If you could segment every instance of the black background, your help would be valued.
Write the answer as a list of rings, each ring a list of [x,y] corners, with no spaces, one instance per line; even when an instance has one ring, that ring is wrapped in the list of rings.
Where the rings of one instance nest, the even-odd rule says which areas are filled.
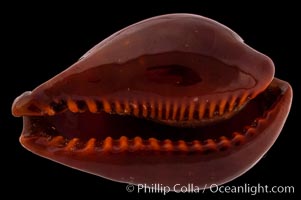
[[[291,112],[283,130],[275,144],[259,163],[242,176],[227,184],[230,185],[242,185],[246,183],[253,185],[294,185],[296,194],[255,195],[257,196],[232,194],[211,194],[207,192],[203,194],[185,194],[200,199],[211,197],[222,200],[226,197],[265,199],[269,198],[292,199],[296,197],[300,186],[298,182],[300,167],[296,160],[300,159],[298,119],[300,96],[300,80],[298,80],[299,56],[299,35],[297,31],[299,13],[294,11],[295,5],[272,5],[264,6],[259,4],[244,2],[233,7],[218,4],[210,6],[203,3],[193,4],[186,1],[180,4],[171,3],[167,5],[140,2],[132,5],[122,5],[113,1],[114,6],[100,5],[93,5],[86,3],[79,4],[77,8],[59,5],[18,4],[8,7],[12,11],[3,19],[3,41],[5,53],[2,59],[1,69],[3,68],[1,83],[2,88],[0,121],[3,146],[2,150],[3,160],[2,167],[7,167],[2,173],[10,178],[5,182],[6,187],[12,188],[16,192],[10,193],[13,197],[20,192],[24,198],[38,199],[43,197],[37,193],[42,191],[45,196],[57,198],[75,198],[83,194],[87,198],[102,199],[107,194],[112,197],[118,194],[133,197],[143,197],[147,194],[128,193],[125,189],[126,184],[117,183],[65,167],[61,165],[37,156],[23,149],[18,141],[22,126],[22,120],[11,116],[10,111],[13,100],[24,91],[31,90],[72,64],[83,54],[100,41],[122,28],[131,24],[152,16],[169,13],[182,12],[200,14],[216,20],[229,27],[239,34],[247,44],[272,58],[276,68],[276,77],[290,82],[294,91],[294,98]],[[182,194],[168,194],[167,198],[189,198]],[[162,193],[155,196],[161,198]]]

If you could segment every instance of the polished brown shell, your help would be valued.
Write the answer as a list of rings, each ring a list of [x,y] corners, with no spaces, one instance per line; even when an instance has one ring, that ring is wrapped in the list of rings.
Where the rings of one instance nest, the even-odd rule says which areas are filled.
[[[189,14],[169,14],[148,19],[125,28],[114,34],[94,47],[69,68],[30,92],[26,92],[15,100],[12,110],[14,116],[24,116],[24,127],[20,141],[28,149],[42,156],[72,167],[117,181],[149,184],[158,183],[171,186],[177,183],[194,183],[201,186],[212,183],[219,184],[229,181],[243,173],[256,163],[275,141],[281,130],[290,108],[292,92],[288,83],[274,78],[274,65],[269,58],[246,45],[238,35],[225,26],[205,17]]]

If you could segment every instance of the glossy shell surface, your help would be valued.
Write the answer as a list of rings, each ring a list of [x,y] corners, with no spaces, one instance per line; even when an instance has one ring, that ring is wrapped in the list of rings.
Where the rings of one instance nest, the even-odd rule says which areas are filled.
[[[137,23],[121,30],[96,45],[74,64],[66,70],[39,86],[31,92],[26,92],[14,101],[12,110],[13,116],[23,116],[24,127],[20,140],[23,146],[34,153],[71,167],[116,181],[148,184],[159,183],[169,186],[192,183],[201,187],[211,184],[221,184],[231,180],[248,170],[263,156],[276,140],[288,115],[292,99],[292,90],[289,84],[274,77],[274,66],[271,59],[248,46],[237,34],[225,26],[213,20],[200,16],[189,14],[170,14],[151,18]]]

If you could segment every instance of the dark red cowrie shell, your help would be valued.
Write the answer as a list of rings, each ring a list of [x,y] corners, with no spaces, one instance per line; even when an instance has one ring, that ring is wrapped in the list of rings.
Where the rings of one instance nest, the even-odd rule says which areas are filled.
[[[190,183],[200,187],[212,184],[223,184],[241,175],[253,166],[268,150],[273,144],[281,131],[290,109],[292,98],[292,90],[289,84],[274,77],[274,66],[271,59],[248,46],[237,34],[222,24],[204,17],[190,14],[170,14],[151,18],[122,29],[94,47],[69,68],[30,92],[26,92],[14,101],[12,109],[13,116],[23,116],[24,126],[20,141],[24,147],[38,155],[77,169],[116,181],[137,184],[160,184],[172,187],[176,184],[184,185]]]

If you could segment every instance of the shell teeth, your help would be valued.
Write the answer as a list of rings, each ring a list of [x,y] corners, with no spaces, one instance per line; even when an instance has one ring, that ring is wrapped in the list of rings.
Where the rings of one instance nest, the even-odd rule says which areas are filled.
[[[203,151],[203,147],[200,141],[198,140],[194,140],[192,143],[192,151],[196,151],[201,152]]]
[[[206,111],[205,106],[206,105],[205,102],[201,102],[199,106],[199,119],[202,119],[203,118],[205,114],[205,109]]]
[[[244,93],[240,98],[233,96],[229,99],[225,99],[215,102],[210,102],[203,100],[197,102],[193,101],[187,103],[187,101],[164,101],[161,99],[153,99],[149,101],[145,99],[140,102],[137,100],[111,101],[104,99],[97,101],[92,99],[78,100],[76,101],[71,99],[63,100],[54,100],[45,111],[48,115],[53,115],[58,112],[68,109],[72,112],[81,112],[88,110],[92,113],[96,113],[102,111],[109,113],[128,114],[132,114],[138,117],[142,116],[146,118],[149,117],[161,119],[184,120],[190,120],[208,118],[213,118],[216,114],[220,116],[227,112],[233,111],[236,106],[241,106],[250,98],[248,93]],[[56,136],[47,140],[47,144],[51,147],[59,148],[65,151],[71,151],[90,152],[94,151],[114,153],[123,152],[149,151],[154,152],[200,152],[204,154],[219,151],[224,151],[235,146],[239,146],[245,142],[247,137],[253,136],[256,132],[256,127],[265,122],[267,115],[262,118],[257,118],[250,126],[246,126],[244,130],[244,134],[237,132],[233,132],[233,136],[230,140],[224,136],[220,137],[218,141],[209,139],[204,142],[196,140],[189,142],[182,140],[176,142],[166,138],[164,141],[160,141],[155,138],[151,138],[144,140],[140,137],[136,137],[132,139],[123,136],[114,141],[111,136],[97,143],[96,139],[92,138],[85,143],[81,142],[78,137],[68,140],[62,136]]]
[[[150,110],[150,116],[151,118],[155,118],[155,111],[156,107],[155,109],[155,103],[154,99],[151,99],[150,102],[150,106],[149,104]]]
[[[136,100],[132,100],[134,101],[130,103],[131,108],[132,112],[133,115],[138,117],[139,115],[139,109],[138,104]]]
[[[137,117],[141,117],[162,120],[161,119],[178,121],[193,120],[201,120],[205,118],[212,118],[216,116],[221,116],[227,112],[231,112],[237,108],[235,107],[241,106],[246,103],[250,96],[246,91],[240,98],[233,96],[229,99],[222,99],[218,101],[199,100],[197,101],[192,100],[190,101],[185,99],[184,101],[174,100],[152,99],[148,100],[144,99],[140,100],[135,99],[131,100],[125,99],[123,101],[106,99],[96,100],[86,98],[82,100],[74,100],[70,98],[66,100],[55,100],[43,111],[50,116],[67,109],[74,113],[88,111],[95,113],[102,111],[109,113],[113,113],[129,115],[133,115]]]
[[[215,112],[216,103],[215,102],[211,102],[209,106],[209,118],[212,118],[214,116]]]
[[[184,120],[184,116],[186,108],[186,106],[185,102],[182,102],[180,106],[180,107],[179,111],[180,109],[179,121],[183,121]]]
[[[129,103],[129,102],[130,101],[126,100],[124,102],[124,114],[130,114],[131,113],[131,109]]]
[[[52,138],[48,143],[50,146],[54,146],[61,147],[65,145],[65,138],[62,136],[56,136]]]
[[[178,143],[177,148],[179,151],[186,152],[189,150],[187,145],[185,141],[183,140],[179,140]]]
[[[157,109],[158,113],[158,119],[162,119],[163,114],[162,116],[163,112],[163,101],[159,99],[158,101],[157,99],[157,105],[158,111]]]
[[[237,146],[239,146],[244,143],[246,138],[245,137],[243,134],[236,132],[234,132],[233,135],[233,137],[231,141],[232,143],[232,145]]]
[[[76,113],[77,112],[79,111],[78,107],[75,101],[71,99],[68,99],[67,102],[68,109],[72,112]]]
[[[96,142],[96,139],[94,138],[90,138],[92,139],[89,139],[87,143],[86,144],[86,145],[83,150],[85,152],[90,152],[94,151],[96,144],[95,146]]]
[[[116,100],[114,103],[115,105],[115,111],[118,113],[122,113],[123,112],[122,109],[120,102]]]
[[[143,117],[147,118],[148,116],[148,106],[145,100],[143,100],[142,103],[142,113]]]
[[[182,140],[174,141],[167,139],[160,141],[155,138],[149,138],[148,140],[144,140],[138,136],[132,139],[125,136],[121,136],[118,140],[113,140],[112,137],[107,137],[103,140],[98,142],[95,138],[89,139],[85,144],[81,142],[79,138],[74,138],[68,141],[62,136],[56,136],[52,138],[47,141],[47,146],[52,147],[54,151],[61,150],[71,152],[82,152],[83,154],[96,152],[109,153],[136,152],[140,151],[143,152],[150,152],[157,153],[161,152],[170,153],[196,153],[207,154],[215,152],[220,152],[225,151],[233,147],[242,145],[246,140],[246,136],[251,136],[256,133],[255,128],[249,128],[245,135],[237,132],[233,133],[232,139],[228,139],[226,136],[221,136],[217,142],[212,139],[207,139],[206,141],[202,141],[196,140],[189,142]]]
[[[141,137],[135,137],[133,141],[132,150],[133,151],[138,151],[144,149],[143,141]]]
[[[178,102],[176,101],[173,102],[172,115],[172,120],[176,120],[179,107]]]
[[[218,144],[211,139],[207,139],[209,140],[206,140],[204,146],[203,144],[204,153],[207,154],[218,150],[217,145]]]
[[[159,151],[160,149],[160,145],[158,140],[154,138],[150,138],[148,139],[149,145],[149,149],[155,151]]]
[[[249,95],[246,91],[241,97],[239,102],[238,105],[239,106],[243,105],[246,101]]]
[[[188,120],[193,120],[194,118],[195,107],[195,103],[193,102],[189,105],[188,110]]]
[[[119,152],[123,152],[127,150],[128,150],[129,144],[128,138],[125,136],[121,136],[117,143],[117,145],[114,145],[115,149],[115,151]]]
[[[192,120],[200,120],[206,118],[212,118],[216,116],[221,116],[227,112],[232,112],[236,106],[243,105],[250,96],[246,92],[241,98],[231,97],[230,100],[224,99],[217,102],[215,101],[210,102],[206,101],[183,101],[175,100],[172,102],[169,100],[155,99],[138,101],[137,99],[129,100],[125,99],[124,101],[103,99],[97,101],[92,99],[76,100],[69,98],[66,100],[54,101],[44,111],[49,115],[54,115],[58,112],[68,109],[74,113],[88,111],[95,113],[102,111],[109,113],[113,113],[129,115],[133,115],[137,117],[141,117],[162,120],[162,119],[179,121]]]
[[[218,143],[218,148],[220,151],[224,151],[232,147],[231,141],[227,138],[225,136],[221,136],[223,137],[220,137],[220,141]]]
[[[69,151],[73,151],[77,149],[77,147],[76,147],[79,142],[79,139],[78,138],[74,138],[70,140],[67,144],[65,148],[65,150]]]
[[[102,150],[105,152],[111,151],[111,150],[113,146],[113,141],[112,137],[106,137],[104,141],[103,140]]]
[[[222,100],[221,101],[219,105],[219,115],[223,115],[224,113],[227,102],[228,101],[224,99]]]
[[[108,100],[104,99],[102,101],[103,106],[103,110],[108,113],[111,113],[112,112],[112,108]]]
[[[47,114],[47,115],[52,116],[56,114],[56,113],[50,106],[45,110]]]
[[[86,99],[86,103],[88,108],[91,113],[95,113],[99,110],[97,110],[97,105],[95,101],[90,99]]]
[[[255,121],[251,124],[251,126],[246,129],[246,133],[244,134],[248,137],[251,137],[255,135],[256,134],[256,130],[257,124],[258,126],[257,120],[253,120]]]
[[[169,152],[173,151],[174,150],[174,146],[171,140],[169,139],[167,139],[163,141],[163,143],[162,147],[164,151]]]
[[[229,102],[229,109],[228,107],[230,113],[231,112],[232,112],[235,106],[236,101],[237,97],[233,96],[232,96]]]

